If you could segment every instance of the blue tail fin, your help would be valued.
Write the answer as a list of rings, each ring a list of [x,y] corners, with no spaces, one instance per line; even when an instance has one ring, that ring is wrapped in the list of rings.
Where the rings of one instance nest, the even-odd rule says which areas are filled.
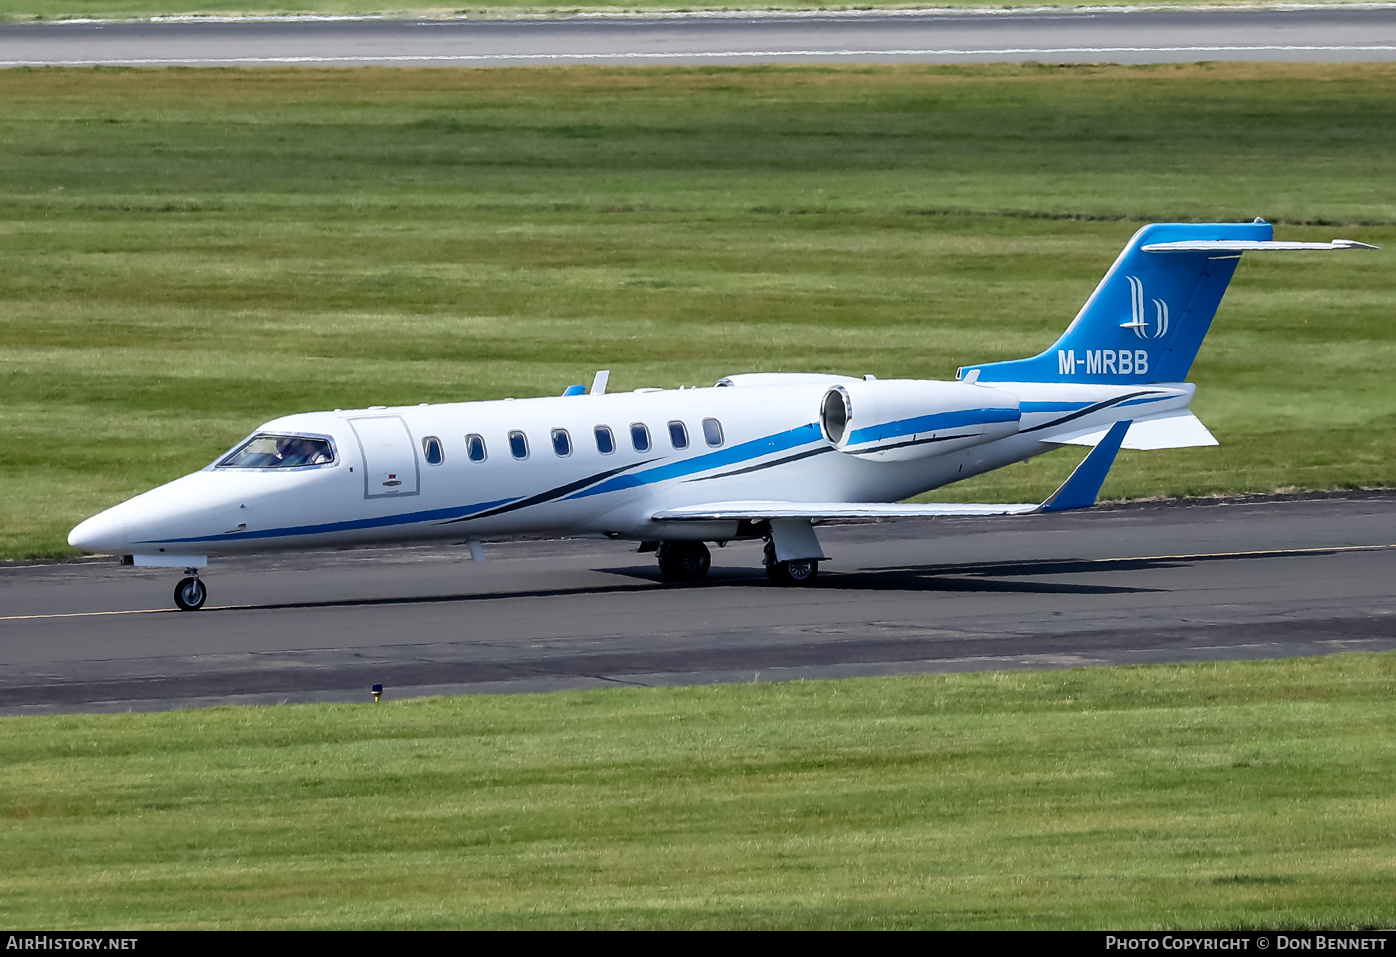
[[[978,381],[1063,382],[1118,384],[1184,381],[1241,256],[1235,249],[1145,252],[1144,245],[1190,241],[1270,241],[1274,231],[1269,224],[1258,221],[1248,224],[1154,224],[1143,227],[1133,237],[1070,326],[1050,349],[1033,358],[962,367],[960,379],[977,369]]]

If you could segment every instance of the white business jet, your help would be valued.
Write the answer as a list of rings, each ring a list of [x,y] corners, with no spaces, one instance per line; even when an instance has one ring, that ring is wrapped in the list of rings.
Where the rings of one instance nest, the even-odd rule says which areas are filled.
[[[709,569],[708,542],[763,538],[767,574],[780,584],[810,584],[825,559],[813,526],[837,519],[1012,515],[1091,507],[1119,449],[1158,449],[1217,444],[1189,407],[1195,387],[1184,380],[1244,251],[1376,248],[1348,240],[1320,243],[1272,241],[1273,227],[1259,220],[1248,224],[1155,224],[1139,229],[1057,344],[1033,358],[963,367],[954,381],[894,380],[819,374],[734,374],[707,388],[605,394],[606,374],[555,397],[303,413],[271,420],[204,469],[137,496],[80,523],[67,540],[83,551],[121,555],[128,565],[185,568],[174,601],[184,611],[201,608],[208,594],[198,572],[209,556],[436,540],[468,541],[473,558],[482,561],[481,539],[509,536],[598,536],[634,540],[656,554],[663,577],[681,581],[700,580]],[[1044,453],[1067,443],[1094,448],[1061,488],[1041,504],[895,504],[913,495]]]

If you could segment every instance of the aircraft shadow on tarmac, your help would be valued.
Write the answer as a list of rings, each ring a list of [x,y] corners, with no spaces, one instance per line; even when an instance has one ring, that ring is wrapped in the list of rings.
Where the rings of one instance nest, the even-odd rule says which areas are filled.
[[[1168,588],[1095,584],[1082,581],[1020,581],[1035,576],[1082,576],[1105,573],[1138,572],[1184,567],[1211,561],[1248,561],[1292,557],[1316,557],[1349,550],[1341,547],[1332,549],[1277,550],[1240,553],[1188,555],[1135,558],[1074,559],[897,566],[822,573],[810,592],[865,591],[1106,595],[1161,592]],[[759,587],[797,594],[804,591],[768,582],[761,568],[739,567],[729,568],[715,567],[702,583],[665,583],[654,564],[596,569],[602,573],[632,580],[605,586],[539,588],[433,595],[274,603],[205,608],[204,612],[407,605],[650,593],[659,587],[680,590],[732,587]]]
[[[1164,589],[1153,587],[1091,584],[1079,581],[1018,581],[1013,579],[1038,575],[1074,575],[1177,567],[1183,563],[1169,559],[1142,559],[1128,562],[1112,561],[1051,560],[1036,562],[947,564],[927,566],[893,566],[832,572],[823,571],[813,588],[818,591],[869,591],[984,592],[1039,594],[1118,594],[1156,592]],[[761,570],[732,570],[715,568],[703,584],[707,586],[764,584]],[[657,569],[645,567],[605,569],[607,573],[659,581]]]
[[[715,568],[702,583],[665,583],[656,567],[649,565],[595,569],[601,573],[632,580],[611,585],[524,589],[469,593],[273,603],[206,608],[201,614],[235,611],[406,605],[652,593],[657,589],[694,590],[733,587],[769,588],[782,594],[854,591],[1058,594],[1123,594],[1165,591],[1156,587],[1090,584],[1085,582],[1016,581],[1010,579],[1038,575],[1060,575],[1143,570],[1176,567],[1188,562],[1174,559],[1145,559],[1121,561],[1054,561],[890,567],[821,574],[817,584],[806,590],[769,583],[761,568]]]

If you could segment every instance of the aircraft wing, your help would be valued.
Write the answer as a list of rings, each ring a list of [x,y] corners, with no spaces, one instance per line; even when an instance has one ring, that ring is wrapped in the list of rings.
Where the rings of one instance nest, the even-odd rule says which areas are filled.
[[[651,515],[655,521],[762,521],[801,520],[811,522],[844,518],[867,518],[872,519],[1018,515],[1042,512],[1046,513],[1088,508],[1094,504],[1106,476],[1132,424],[1132,420],[1123,420],[1112,425],[1062,486],[1041,504],[919,504],[824,502],[742,501],[698,504],[661,510]]]
[[[1038,504],[898,504],[834,502],[812,503],[773,501],[736,501],[687,506],[663,510],[654,514],[652,519],[660,521],[710,521],[800,519],[815,521],[860,518],[864,519],[1015,515],[1038,511],[1042,506]]]

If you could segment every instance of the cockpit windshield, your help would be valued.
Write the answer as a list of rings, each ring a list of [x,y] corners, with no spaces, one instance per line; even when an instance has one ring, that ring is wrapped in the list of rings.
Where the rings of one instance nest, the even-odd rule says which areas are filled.
[[[326,465],[334,462],[334,452],[331,443],[325,438],[309,436],[258,433],[216,463],[217,468],[284,468]]]

